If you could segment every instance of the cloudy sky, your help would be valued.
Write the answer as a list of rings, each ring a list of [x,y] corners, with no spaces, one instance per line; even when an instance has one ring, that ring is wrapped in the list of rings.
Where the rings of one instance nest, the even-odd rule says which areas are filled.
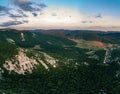
[[[101,30],[120,30],[120,14],[119,9],[120,11],[120,0],[0,0],[0,28],[6,28],[25,29],[82,29]]]

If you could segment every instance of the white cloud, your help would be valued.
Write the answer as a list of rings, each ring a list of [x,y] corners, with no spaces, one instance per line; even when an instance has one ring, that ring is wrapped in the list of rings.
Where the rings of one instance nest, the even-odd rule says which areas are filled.
[[[15,7],[24,11],[35,12],[37,12],[35,11],[39,12],[43,9],[42,8],[46,7],[46,5],[42,3],[31,2],[31,0],[9,0],[9,1],[12,5],[17,6]]]
[[[23,29],[86,29],[103,30],[120,30],[120,19],[113,17],[108,16],[104,16],[101,14],[97,15],[99,14],[94,15],[90,16],[92,15],[87,15],[82,13],[78,10],[65,8],[66,7],[62,8],[49,8],[49,7],[45,9],[41,12],[42,13],[38,12],[36,13],[40,15],[34,16],[29,12],[25,11],[24,12],[28,17],[17,18],[18,21],[22,21],[24,20],[28,21],[28,23],[12,26],[11,26],[12,28]],[[25,0],[22,0],[22,2],[25,2]],[[95,16],[98,15],[97,17]]]
[[[30,1],[28,0],[9,0],[9,2],[15,5],[23,4],[24,3],[28,3]]]
[[[77,27],[78,27],[80,22],[81,22],[83,17],[82,18],[82,14],[80,14],[80,12],[76,10],[76,11],[70,9],[64,8],[46,8],[43,13],[43,14],[36,17],[35,17],[28,13],[27,15],[29,15],[28,19],[29,21],[29,23],[25,25],[21,25],[21,27],[24,27],[28,28],[26,27],[35,28],[33,29],[38,28],[48,29],[51,28],[59,28],[57,29],[62,28]],[[56,15],[53,15],[54,14]]]

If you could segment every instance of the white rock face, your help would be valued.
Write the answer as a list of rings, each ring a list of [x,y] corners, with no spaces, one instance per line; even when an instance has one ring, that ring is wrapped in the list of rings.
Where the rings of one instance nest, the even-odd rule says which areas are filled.
[[[45,53],[44,54],[45,58],[48,64],[52,65],[55,69],[57,65],[57,64],[55,59],[52,57],[51,57]]]
[[[9,38],[5,39],[10,43],[15,44],[15,41],[13,39]]]
[[[26,54],[27,50],[19,49],[18,48],[19,52],[18,55],[17,55],[13,58],[9,60],[6,60],[4,65],[3,63],[3,67],[10,72],[9,73],[13,72],[12,71],[17,73],[20,74],[25,74],[25,72],[32,73],[33,69],[37,68],[37,66],[41,64],[45,69],[49,70],[48,64],[49,66],[49,64],[54,68],[56,68],[57,64],[56,65],[56,60],[52,57],[46,54],[47,53],[42,53],[44,52],[37,54],[39,53],[35,54],[32,58],[29,58]],[[42,57],[38,56],[41,54],[44,56],[45,60],[42,60]]]
[[[24,33],[21,33],[21,37],[22,41],[25,41]]]
[[[32,59],[26,56],[26,55],[22,49],[20,49],[19,52],[19,54],[15,56],[15,58],[11,60],[6,60],[4,65],[3,63],[3,67],[7,69],[10,73],[13,71],[19,74],[24,74],[26,72],[32,73],[32,71],[35,67],[35,66],[39,64],[35,59]]]
[[[2,73],[4,73],[3,69],[1,67],[0,70],[0,80],[2,77]]]
[[[38,61],[45,67],[45,69],[49,70],[49,67],[41,60]]]

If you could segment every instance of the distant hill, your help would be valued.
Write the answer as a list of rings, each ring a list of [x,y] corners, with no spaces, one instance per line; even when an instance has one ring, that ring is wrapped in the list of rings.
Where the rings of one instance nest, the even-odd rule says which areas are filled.
[[[52,30],[54,31],[50,30],[46,31],[47,30],[43,31],[45,30],[41,31],[41,30],[39,31],[45,34],[50,34],[51,35],[64,37],[76,39],[81,39],[89,41],[100,41],[105,43],[109,43],[118,44],[119,43],[120,45],[120,32],[114,31],[116,32],[110,31],[106,32],[100,31],[96,31],[82,30]]]

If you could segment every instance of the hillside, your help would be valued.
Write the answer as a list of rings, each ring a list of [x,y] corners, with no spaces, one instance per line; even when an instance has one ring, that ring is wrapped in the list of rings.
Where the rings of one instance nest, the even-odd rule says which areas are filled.
[[[93,31],[71,30],[38,30],[22,31],[11,29],[0,30],[0,84],[1,82],[0,89],[0,94],[119,94],[120,90],[120,36],[120,32],[109,32]]]

